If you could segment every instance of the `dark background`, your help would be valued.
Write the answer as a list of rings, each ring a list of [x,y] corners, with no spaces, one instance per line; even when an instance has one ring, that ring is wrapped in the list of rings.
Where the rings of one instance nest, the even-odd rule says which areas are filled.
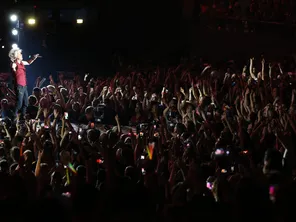
[[[24,19],[33,14],[36,18],[38,23],[35,27],[28,27],[25,23],[21,32],[19,45],[27,59],[28,54],[40,53],[43,57],[28,69],[34,78],[38,75],[47,75],[61,70],[78,72],[82,73],[89,72],[99,75],[112,75],[115,71],[112,61],[115,54],[120,56],[125,63],[137,64],[152,60],[156,62],[170,62],[174,63],[179,61],[180,56],[189,54],[192,47],[191,36],[193,20],[184,18],[183,6],[185,1],[179,0],[121,1],[122,0],[76,1],[24,1],[18,0],[17,5],[10,1],[2,7],[4,12],[1,27],[1,35],[5,39],[1,42],[8,47],[1,51],[1,71],[7,71],[9,63],[7,55],[12,43],[10,23],[7,18],[11,11],[18,9]],[[68,14],[81,10],[85,10],[84,25],[78,26],[75,19],[70,20]]]

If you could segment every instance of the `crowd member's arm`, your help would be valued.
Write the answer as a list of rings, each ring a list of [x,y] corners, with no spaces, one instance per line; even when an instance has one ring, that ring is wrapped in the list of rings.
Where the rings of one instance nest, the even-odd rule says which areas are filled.
[[[137,142],[137,143],[134,150],[134,162],[136,163],[139,157],[143,151],[145,146],[146,137],[145,133],[143,136],[138,135]]]
[[[296,127],[293,120],[291,119],[289,115],[287,115],[288,120],[290,125],[296,135]]]
[[[193,88],[192,87],[190,88],[189,89],[188,95],[189,94],[188,100],[191,101],[192,101],[192,94]]]
[[[211,69],[211,66],[209,65],[205,67],[201,74],[202,77],[204,74],[207,74],[205,73]]]
[[[67,146],[67,142],[68,142],[66,138],[69,134],[70,131],[66,130],[65,131],[61,138],[59,146],[60,146],[61,150],[62,150]]]
[[[269,63],[269,78],[271,82],[272,76],[272,65],[273,64]]]
[[[46,126],[50,126],[51,122],[50,124],[49,114],[49,110],[46,108],[43,109],[44,121],[44,125]]]
[[[60,137],[61,135],[61,139],[64,135],[65,129],[65,119],[63,116],[62,120],[62,124],[61,133]]]
[[[54,152],[55,154],[58,150],[58,144],[59,146],[58,141],[56,135],[56,131],[57,119],[59,114],[55,109],[54,111],[54,118],[53,123],[51,127],[51,131],[50,135],[54,148]]]
[[[255,113],[256,112],[255,107],[256,102],[255,97],[256,99],[255,92],[251,92],[250,95],[250,104],[251,112]]]
[[[160,151],[162,155],[164,151],[163,148],[164,148],[163,145],[166,144],[166,140],[167,142],[169,138],[168,135],[169,133],[167,129],[167,123],[165,119],[166,118],[161,118],[160,132],[160,136],[159,134],[161,140],[158,142],[161,143],[161,146],[159,150],[160,150]]]
[[[249,71],[252,78],[252,79],[257,80],[257,79],[254,72],[253,71],[253,66],[254,58],[251,58],[250,61]]]
[[[6,136],[9,140],[10,142],[12,140],[11,136],[7,128],[6,124],[5,123],[3,127],[6,134]]]
[[[171,189],[172,189],[175,183],[177,170],[176,163],[172,163],[174,164],[171,166],[170,176],[168,181]]]
[[[90,101],[88,101],[88,97],[85,97],[85,98],[82,104],[82,109],[80,110],[84,111],[85,111],[85,110],[88,106],[90,103]]]
[[[43,111],[43,109],[40,105],[36,116],[35,119],[36,120],[40,119],[40,116]]]
[[[178,99],[177,104],[177,109],[179,113],[182,117],[183,119],[184,113],[181,108],[181,104],[182,100],[181,102],[182,98],[181,100],[181,95],[179,92],[177,95],[178,98],[176,99]]]
[[[65,123],[70,132],[75,132],[75,131],[69,119],[68,119],[64,121],[66,122]]]
[[[255,127],[250,136],[252,138],[259,133],[259,132],[262,128],[263,127],[266,125],[264,122],[258,123],[259,125],[256,127]]]
[[[295,96],[295,89],[293,89],[292,92],[291,100],[290,104],[289,113],[291,115],[293,115],[294,108]]]
[[[244,143],[245,143],[244,139],[243,128],[243,119],[239,116],[237,116],[238,130],[238,134],[240,142],[240,147],[244,147]]]
[[[20,114],[17,114],[16,119],[16,132],[14,137],[15,139],[15,135],[16,137],[19,133],[20,129],[19,123],[20,119]]]
[[[41,166],[41,160],[43,152],[43,151],[40,150],[38,154],[38,157],[35,170],[35,176],[38,177],[40,176]]]
[[[121,133],[121,127],[118,115],[117,116],[116,114],[115,119],[117,126],[117,131],[119,132],[117,132],[119,136]]]
[[[247,112],[247,114],[250,114],[250,110],[249,105],[248,96],[250,92],[248,88],[245,93],[243,105],[244,108]]]
[[[61,93],[59,89],[59,88],[56,87],[55,90],[56,88],[55,92],[57,95],[57,96],[61,101],[61,105],[64,109],[66,106],[66,105],[64,97]]]
[[[107,99],[111,99],[113,95],[113,91],[111,85],[109,88],[108,86],[108,90],[107,93],[105,97]]]
[[[184,97],[186,101],[188,99],[188,95],[186,94],[184,89],[181,87],[180,90],[181,93]]]
[[[262,66],[261,73],[261,77],[262,81],[264,81],[265,71],[265,59],[263,58],[261,62]]]
[[[149,106],[148,92],[146,90],[144,93],[144,98],[142,103],[142,107],[143,111],[144,111],[148,110]]]
[[[204,96],[208,96],[208,93],[206,89],[207,89],[206,84],[207,84],[206,80],[204,83],[203,81],[203,90],[202,91]]]
[[[234,131],[227,118],[225,112],[222,116],[222,122],[223,120],[226,124],[228,128],[232,135],[234,135]]]
[[[200,83],[196,84],[197,90],[198,88],[199,96],[199,101],[197,102],[201,103],[201,101],[202,101],[204,96],[200,88],[200,84],[198,84]]]
[[[51,85],[52,85],[56,87],[57,87],[56,84],[53,79],[52,75],[49,76],[50,84]]]
[[[36,79],[35,83],[35,87],[40,87],[41,77],[40,76]]]
[[[278,63],[279,70],[281,74],[282,76],[283,74],[283,69],[282,71],[281,65],[282,64]]]
[[[170,108],[170,107],[165,98],[165,89],[164,87],[161,95],[161,101],[166,108],[165,108],[163,112],[163,116],[167,122],[167,115],[166,115]]]
[[[59,85],[63,85],[64,84],[63,81],[63,76],[64,78],[63,73],[58,73]]]
[[[166,122],[168,121],[167,114],[170,108],[171,107],[167,106],[166,107],[163,112],[163,117],[165,118]]]
[[[241,118],[242,118],[242,115],[239,109],[240,101],[238,100],[240,100],[239,96],[238,96],[235,102],[235,107],[237,115]]]
[[[193,84],[192,85],[192,90],[193,88],[192,93],[194,98],[198,103],[199,100],[196,90]]]

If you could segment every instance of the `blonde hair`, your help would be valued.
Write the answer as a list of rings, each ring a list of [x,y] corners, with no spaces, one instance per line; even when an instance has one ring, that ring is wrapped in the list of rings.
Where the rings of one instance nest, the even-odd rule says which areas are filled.
[[[17,54],[21,52],[22,52],[22,50],[18,48],[14,48],[16,49],[11,49],[8,55],[8,56],[12,62],[16,62],[15,61],[17,58]]]

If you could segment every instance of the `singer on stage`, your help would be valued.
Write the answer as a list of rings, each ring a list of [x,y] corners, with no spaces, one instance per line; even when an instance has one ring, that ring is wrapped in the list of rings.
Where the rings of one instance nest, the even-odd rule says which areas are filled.
[[[31,59],[27,61],[23,61],[22,50],[18,48],[14,49],[11,49],[9,53],[9,57],[12,63],[11,64],[13,75],[15,79],[15,86],[16,100],[15,111],[15,115],[16,117],[19,112],[22,116],[22,118],[24,118],[26,113],[26,110],[28,106],[28,94],[27,87],[26,70],[25,66],[31,64],[38,58],[39,54],[34,55]]]

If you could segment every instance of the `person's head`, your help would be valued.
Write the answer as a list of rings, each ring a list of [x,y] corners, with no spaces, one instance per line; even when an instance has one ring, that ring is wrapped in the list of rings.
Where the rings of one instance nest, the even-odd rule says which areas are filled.
[[[17,61],[21,61],[23,60],[22,51],[21,49],[17,48],[15,49],[11,49],[8,56],[9,56],[10,60],[13,62]]]
[[[10,151],[10,156],[13,161],[14,162],[18,162],[20,157],[20,151],[19,147],[15,146],[16,147],[12,147],[12,149]]]
[[[7,161],[7,160],[4,159],[0,161],[0,172],[5,173],[9,173],[9,165]]]
[[[62,112],[63,110],[61,105],[59,104],[54,104],[53,109],[54,111],[60,114],[62,114]]]
[[[48,85],[47,87],[49,94],[51,94],[52,95],[55,91],[55,86],[51,85]]]
[[[16,169],[18,165],[18,163],[14,163],[10,165],[9,171],[10,175],[14,175]]]
[[[54,189],[55,188],[62,185],[62,176],[60,172],[54,171],[51,175],[51,183],[50,181],[51,187],[52,185]]]
[[[129,85],[127,85],[129,84],[125,85],[125,91],[127,91],[128,93],[129,89]]]
[[[86,167],[82,165],[79,165],[76,169],[77,175],[77,179],[78,177],[79,182],[85,182],[86,176]]]
[[[49,139],[47,139],[43,144],[43,160],[44,160],[48,163],[53,161],[53,152],[54,148],[53,148],[54,146],[51,140]]]
[[[278,95],[278,89],[277,88],[273,88],[272,90],[272,94],[273,98],[276,98]]]
[[[61,150],[59,157],[60,155],[60,162],[64,165],[68,165],[68,163],[69,163],[71,159],[71,155],[69,151],[62,150],[62,152]]]
[[[151,105],[151,112],[155,114],[159,113],[158,112],[158,103],[156,102],[152,102]]]
[[[136,170],[133,168],[135,167],[129,166],[125,168],[124,176],[125,174],[125,176],[130,178],[133,179],[134,179],[134,178],[136,175]]]
[[[56,99],[55,104],[57,104],[61,106],[62,106],[62,100],[60,99]]]
[[[62,128],[63,127],[59,125],[56,131],[56,136],[59,140],[61,138]]]
[[[186,113],[188,113],[189,114],[190,112],[191,114],[194,108],[193,104],[189,102],[186,102],[185,107]]]
[[[176,108],[177,104],[177,101],[174,97],[170,102],[169,104],[170,108]]]
[[[41,163],[40,166],[40,173],[42,180],[46,181],[47,183],[47,180],[50,184],[50,178],[51,180],[49,172],[50,170],[49,165],[46,163]]]
[[[83,87],[79,87],[78,89],[79,95],[83,96],[82,95],[84,94]]]
[[[190,121],[186,121],[186,127],[188,132],[190,133],[194,133],[196,130],[196,129],[195,125],[193,121],[189,120]]]
[[[186,131],[186,127],[181,123],[177,123],[175,126],[174,130],[174,134],[175,133],[179,135],[180,135]]]
[[[106,107],[110,108],[111,106],[111,102],[109,98],[108,98],[104,100],[105,107]]]
[[[32,95],[30,95],[28,99],[29,105],[34,106],[37,104],[38,100],[37,100],[36,96]]]
[[[94,108],[92,106],[88,106],[85,110],[85,113],[87,120],[90,120],[94,118]]]
[[[61,87],[60,92],[64,97],[67,97],[68,95],[68,90],[66,88],[62,88]]]
[[[119,140],[118,134],[111,130],[110,129],[107,133],[108,139],[108,144],[111,148],[112,147],[118,142],[118,138]]]
[[[97,141],[100,136],[100,131],[93,129],[89,129],[87,132],[87,139],[89,143],[93,143]]]
[[[42,97],[39,102],[41,108],[48,108],[49,106],[49,102],[47,98],[46,97]]]
[[[1,102],[1,109],[8,109],[9,105],[8,104],[8,100],[6,99],[2,99]]]
[[[41,94],[42,96],[46,96],[48,94],[48,90],[47,87],[42,87],[41,90]]]
[[[106,173],[104,169],[99,169],[97,172],[97,183],[101,183],[105,181],[106,177]]]
[[[138,103],[140,102],[136,103],[135,108],[135,113],[141,113],[142,107],[140,103]]]
[[[79,112],[80,110],[80,103],[78,102],[74,102],[72,105],[72,110],[75,112]]]
[[[35,87],[34,89],[33,87],[33,91],[32,93],[38,100],[40,98],[41,94],[41,89],[39,87]]]
[[[269,149],[265,152],[264,163],[263,172],[265,173],[269,173],[275,171],[279,172],[282,170],[283,166],[283,161],[282,163],[283,158],[281,153],[278,150],[274,149]]]
[[[230,194],[231,194],[229,183],[226,179],[222,177],[219,177],[215,179],[213,183],[213,187],[212,191],[215,199],[220,202],[228,202],[230,200],[231,196]]]
[[[0,147],[0,158],[5,158],[5,151],[4,147]]]
[[[31,164],[33,161],[33,154],[31,150],[26,150],[23,154],[25,162],[27,163],[25,164]]]
[[[100,105],[100,100],[98,99],[94,99],[92,102],[92,106],[94,107],[98,107],[96,106]]]

